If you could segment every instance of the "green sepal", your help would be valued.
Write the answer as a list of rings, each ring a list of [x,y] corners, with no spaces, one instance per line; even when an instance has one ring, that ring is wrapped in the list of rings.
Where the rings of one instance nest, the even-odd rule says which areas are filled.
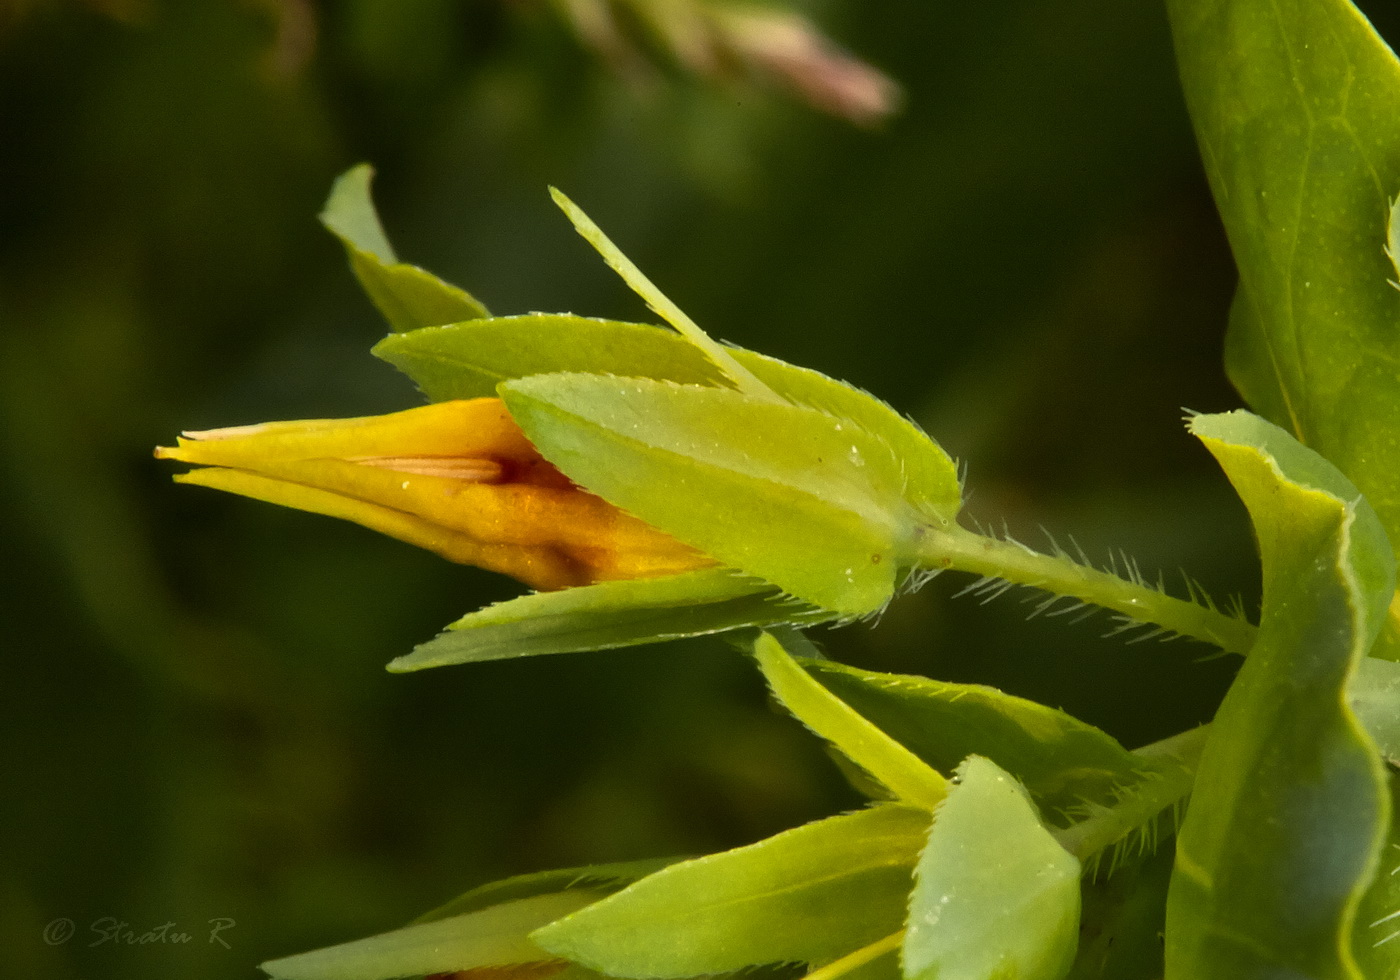
[[[391,672],[406,672],[447,665],[545,654],[599,650],[703,635],[745,627],[812,623],[832,618],[830,614],[786,597],[772,585],[719,568],[646,579],[615,581],[522,596],[471,613],[447,627],[447,631],[387,665]]]
[[[476,911],[412,925],[367,938],[263,963],[260,967],[275,980],[379,980],[444,972],[535,963],[553,958],[527,938],[535,929],[599,900],[605,892],[577,889],[513,900]]]
[[[409,376],[432,401],[492,396],[500,382],[549,373],[592,373],[706,386],[726,386],[724,375],[707,354],[679,334],[660,327],[564,315],[533,314],[477,320],[389,335],[375,347],[374,353]],[[817,372],[746,350],[730,347],[729,352],[742,367],[780,397],[854,425],[887,444],[905,469],[906,496],[922,513],[945,524],[953,520],[961,506],[961,489],[955,462],[915,424],[872,395]]]
[[[1166,974],[1168,980],[1220,980],[1272,976],[1361,978],[1351,947],[1359,904],[1374,875],[1390,816],[1384,768],[1375,745],[1346,701],[1350,680],[1382,626],[1395,580],[1394,558],[1380,521],[1352,484],[1331,464],[1272,424],[1246,412],[1194,417],[1189,426],[1218,460],[1250,512],[1261,552],[1264,580],[1259,638],[1218,711],[1198,767],[1196,786],[1179,839],[1167,911]]]
[[[1040,820],[1032,801],[1015,779],[988,759],[971,755],[959,769],[959,780],[938,810],[916,870],[903,949],[905,980],[985,980],[1004,977],[1019,980],[1061,980],[1070,969],[1076,953],[1080,910],[1080,862],[1061,847]]]
[[[1084,804],[1112,805],[1121,790],[1152,774],[1154,763],[1129,751],[1108,734],[1057,709],[1007,694],[989,686],[945,682],[919,676],[872,672],[826,660],[802,660],[801,664],[817,682],[933,768],[949,773],[967,756],[976,754],[991,759],[1022,783],[1047,815],[1062,823],[1077,815]]]
[[[792,714],[904,802],[933,809],[944,799],[948,790],[947,780],[938,772],[818,682],[793,659],[774,636],[764,633],[754,643],[754,655],[775,696]]]
[[[913,562],[912,546],[922,521],[904,498],[904,471],[888,444],[862,428],[810,408],[756,400],[732,390],[585,374],[553,374],[520,379],[500,386],[509,412],[542,454],[575,482],[661,530],[732,567],[768,581],[801,600],[847,617],[879,610],[892,596],[902,568]]]
[[[899,930],[905,915],[913,867],[929,830],[929,811],[895,804],[884,804],[798,827],[752,845],[671,866],[602,901],[536,931],[531,938],[549,952],[615,977],[656,978],[722,973],[771,962],[827,962]]]
[[[371,197],[370,186],[374,172],[368,164],[360,164],[347,171],[336,180],[320,216],[323,225],[340,239],[346,250],[352,269],[364,290],[395,331],[404,331],[490,316],[486,307],[467,292],[418,267],[398,261],[384,233]]]

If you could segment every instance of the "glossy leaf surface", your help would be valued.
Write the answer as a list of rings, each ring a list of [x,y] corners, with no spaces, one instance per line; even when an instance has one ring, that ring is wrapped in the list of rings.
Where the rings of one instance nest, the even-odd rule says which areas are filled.
[[[1396,274],[1385,254],[1392,203],[1400,188],[1400,62],[1353,4],[1345,0],[1168,0],[1186,97],[1208,175],[1241,276],[1226,348],[1230,376],[1253,407],[1334,463],[1362,490],[1393,536],[1400,527],[1400,419],[1400,294],[1386,282]]]
[[[396,332],[489,316],[485,307],[467,292],[418,267],[398,261],[384,233],[370,195],[373,168],[361,164],[344,173],[335,183],[321,215],[321,222],[343,242],[352,268],[362,287]]]
[[[887,445],[859,427],[811,409],[753,400],[732,390],[579,374],[556,374],[522,379],[502,385],[502,395],[513,417],[544,456],[574,481],[655,527],[732,567],[766,580],[802,600],[843,615],[860,615],[876,610],[892,596],[900,566],[907,563],[918,520],[904,499],[901,465]]]
[[[447,665],[545,654],[614,648],[708,634],[742,627],[813,623],[830,615],[787,598],[772,586],[725,569],[708,569],[671,576],[615,581],[526,595],[473,612],[452,624],[445,633],[388,664],[391,671],[406,672]]]
[[[1191,428],[1217,458],[1249,510],[1259,542],[1264,573],[1264,594],[1259,639],[1219,709],[1199,766],[1195,789],[1180,836],[1168,907],[1166,964],[1168,980],[1237,980],[1282,976],[1333,978],[1361,976],[1350,947],[1359,904],[1374,873],[1388,820],[1389,803],[1382,762],[1345,698],[1349,680],[1380,629],[1395,579],[1390,545],[1373,511],[1335,468],[1280,429],[1246,412],[1193,418]]]
[[[1068,971],[1075,957],[1080,911],[1080,864],[1043,827],[1033,803],[1012,777],[989,760],[973,755],[959,768],[959,781],[938,811],[916,871],[903,950],[904,975],[909,980],[985,980],[1002,977],[1024,980],[1060,980]]]
[[[671,866],[598,903],[539,930],[531,937],[545,950],[616,977],[683,977],[725,972],[763,963],[828,961],[897,931],[905,917],[913,867],[928,832],[930,813],[918,808],[887,804],[805,825],[752,845]]]

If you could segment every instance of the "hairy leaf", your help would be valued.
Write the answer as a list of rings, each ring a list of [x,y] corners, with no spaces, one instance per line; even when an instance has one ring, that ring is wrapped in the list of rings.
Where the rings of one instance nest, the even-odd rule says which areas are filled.
[[[1060,819],[1086,802],[1112,803],[1116,790],[1134,784],[1154,767],[1146,760],[1135,756],[1106,733],[1058,710],[981,685],[951,683],[917,676],[876,673],[828,661],[802,661],[802,665],[823,686],[936,769],[949,773],[967,756],[975,754],[990,758],[1024,784],[1043,809]]]

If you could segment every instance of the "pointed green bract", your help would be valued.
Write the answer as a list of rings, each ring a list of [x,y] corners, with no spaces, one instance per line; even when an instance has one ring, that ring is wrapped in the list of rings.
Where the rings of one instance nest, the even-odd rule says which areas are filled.
[[[550,187],[550,192],[553,199],[570,220],[581,236],[592,245],[604,260],[648,306],[679,332],[683,337],[706,355],[740,391],[757,400],[776,400],[777,396],[772,391],[736,360],[730,350],[712,339],[683,311],[661,292],[585,213],[557,188]]]
[[[1168,0],[1185,93],[1205,165],[1241,276],[1226,351],[1229,374],[1250,405],[1334,463],[1363,491],[1393,537],[1400,537],[1400,371],[1400,293],[1386,282],[1396,274],[1385,253],[1393,201],[1400,186],[1400,61],[1349,0]]]
[[[537,931],[531,938],[547,951],[612,976],[642,978],[685,977],[726,972],[764,963],[829,961],[897,931],[904,917],[914,865],[928,830],[930,815],[925,809],[887,804],[809,824],[742,848],[676,864],[604,900]]]
[[[959,769],[959,779],[938,811],[917,868],[903,949],[904,976],[909,980],[986,980],[1003,977],[1018,980],[1059,980],[1066,975],[1075,957],[1080,911],[1080,865],[1044,828],[1030,799],[1012,777],[989,760],[973,755]]]
[[[950,773],[966,756],[977,754],[991,759],[1025,785],[1048,816],[1062,822],[1085,803],[1111,804],[1118,793],[1156,771],[1152,763],[1129,752],[1108,734],[1061,711],[981,685],[949,683],[924,677],[871,672],[829,661],[802,661],[802,666],[829,691],[935,769]]]
[[[1280,976],[1360,978],[1351,946],[1359,904],[1373,876],[1389,818],[1384,768],[1376,749],[1347,703],[1348,682],[1382,626],[1396,576],[1390,545],[1375,514],[1342,473],[1277,427],[1245,412],[1193,418],[1190,428],[1215,455],[1248,508],[1256,530],[1264,573],[1264,597],[1258,641],[1219,709],[1197,773],[1196,787],[1180,835],[1168,906],[1166,980],[1220,980]]]
[[[396,332],[490,316],[485,307],[467,292],[442,280],[421,268],[398,261],[384,233],[370,196],[370,185],[374,171],[369,165],[361,164],[342,174],[335,183],[320,217],[323,224],[342,241],[354,272],[362,287]]]
[[[599,900],[603,893],[579,889],[515,900],[469,913],[408,926],[372,937],[263,963],[261,967],[275,980],[377,980],[452,971],[540,962],[552,958],[526,937],[537,928]]]
[[[574,481],[646,522],[730,566],[770,582],[799,599],[844,616],[860,616],[879,608],[891,598],[902,567],[907,567],[920,520],[903,496],[904,474],[888,445],[858,426],[803,407],[754,400],[733,390],[576,374],[534,376],[505,384],[500,389],[512,416],[543,455]]]
[[[728,569],[707,569],[670,576],[609,582],[519,597],[473,612],[449,626],[448,631],[388,664],[389,671],[406,672],[447,665],[547,654],[606,649],[715,633],[743,627],[812,623],[831,618],[829,614],[792,600],[767,583],[739,575]]]
[[[820,684],[795,661],[772,635],[765,633],[755,642],[754,655],[774,694],[793,715],[886,787],[902,801],[931,809],[937,806],[947,794],[947,779]]]

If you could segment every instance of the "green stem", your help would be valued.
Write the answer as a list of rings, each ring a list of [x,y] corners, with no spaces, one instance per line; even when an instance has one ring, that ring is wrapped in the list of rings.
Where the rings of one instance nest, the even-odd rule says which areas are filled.
[[[1064,830],[1055,832],[1056,839],[1069,851],[1082,861],[1087,861],[1125,838],[1135,830],[1153,820],[1188,795],[1194,782],[1197,766],[1209,732],[1209,725],[1203,725],[1137,750],[1134,754],[1153,763],[1153,775],[1135,787],[1131,795],[1116,805],[1104,808]]]
[[[1151,586],[1076,562],[1069,555],[1045,555],[1014,541],[994,538],[954,525],[946,529],[927,529],[919,545],[920,564],[927,569],[954,569],[979,574],[990,580],[1035,588],[1114,611],[1133,621],[1156,624],[1164,632],[1195,638],[1234,653],[1246,654],[1253,645],[1257,628],[1245,621],[1192,601],[1175,598]]]
[[[806,974],[801,980],[831,980],[860,967],[887,953],[898,949],[902,944],[905,934],[905,930],[900,930]]]

